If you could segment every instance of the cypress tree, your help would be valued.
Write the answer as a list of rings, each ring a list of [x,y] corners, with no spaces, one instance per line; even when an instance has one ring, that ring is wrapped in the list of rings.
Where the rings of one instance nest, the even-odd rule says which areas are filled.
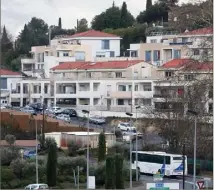
[[[105,176],[105,189],[115,189],[115,160],[113,156],[108,156],[106,160]]]
[[[55,143],[51,143],[53,144],[50,144],[48,152],[48,157],[46,169],[46,177],[47,183],[50,187],[54,187],[56,184],[56,176],[57,160],[57,148]]]
[[[122,28],[128,27],[127,26],[128,23],[127,22],[128,11],[127,10],[127,6],[126,2],[123,2],[121,10],[120,26]]]
[[[124,182],[123,167],[123,157],[121,155],[117,154],[116,156],[115,154],[115,185],[116,189],[124,189]]]
[[[3,29],[1,41],[1,46],[2,50],[1,48],[2,53],[4,53],[13,48],[13,45],[11,40],[9,39],[7,31],[5,26],[4,25]]]
[[[61,30],[62,29],[61,16],[58,21],[58,26]]]
[[[152,0],[147,0],[146,5],[146,10],[147,10],[152,7]]]
[[[102,131],[99,136],[98,152],[98,160],[99,162],[105,160],[106,154],[106,144],[105,135]]]

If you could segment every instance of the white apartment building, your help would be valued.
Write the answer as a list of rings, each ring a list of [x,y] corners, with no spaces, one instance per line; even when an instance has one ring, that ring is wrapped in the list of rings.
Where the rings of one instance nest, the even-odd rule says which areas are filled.
[[[193,110],[207,114],[212,115],[213,111],[213,90],[212,86],[213,72],[213,62],[208,62],[202,63],[194,60],[188,59],[176,59],[166,63],[158,69],[160,80],[154,82],[154,93],[153,98],[154,110],[161,112],[169,112],[172,110],[185,112],[189,109]],[[190,87],[194,85],[194,88]]]
[[[160,66],[169,61],[174,60],[172,59],[188,58],[205,61],[206,60],[212,61],[212,44],[213,28],[204,28],[192,31],[187,31],[181,34],[177,34],[151,33],[148,37],[147,35],[146,43],[134,44],[130,44],[130,49],[129,49],[131,58],[136,56],[141,60],[143,60],[157,66]]]
[[[153,83],[157,74],[154,66],[142,61],[137,60],[133,61],[120,61],[98,62],[97,63],[91,62],[65,62],[51,69],[50,75],[50,79],[29,79],[23,80],[17,83],[17,89],[20,89],[18,96],[20,97],[20,105],[23,106],[28,103],[44,101],[49,106],[54,105],[59,106],[70,107],[72,106],[81,109],[115,111],[119,111],[123,112],[127,111],[131,111],[131,107],[141,104],[148,106],[152,106],[153,104],[152,97],[153,99]],[[132,86],[134,87],[132,92]],[[14,94],[10,95],[14,97]]]
[[[112,58],[120,55],[120,37],[102,32],[93,30],[88,30],[90,31],[75,34],[71,36],[58,36],[54,38],[49,46],[35,46],[31,48],[32,58],[23,58],[21,61],[21,68],[22,72],[29,76],[40,78],[49,78],[49,70],[53,67],[58,65],[62,62],[88,61],[92,61],[98,58]]]
[[[16,82],[22,80],[22,76],[21,73],[10,71],[12,70],[4,69],[0,69],[0,79],[1,83],[0,88],[1,88],[1,92],[0,96],[1,104],[10,104],[12,100],[10,98],[11,93],[14,92]],[[14,101],[16,102],[15,99]]]
[[[80,33],[77,33],[71,36],[65,36],[65,37],[61,39],[64,43],[68,43],[68,44],[74,41],[76,41],[80,44],[83,45],[87,45],[91,47],[92,49],[92,54],[93,60],[90,61],[94,61],[95,57],[107,57],[105,58],[111,57],[115,57],[120,56],[120,42],[121,38],[118,36],[111,34],[99,31],[91,30],[88,31]]]

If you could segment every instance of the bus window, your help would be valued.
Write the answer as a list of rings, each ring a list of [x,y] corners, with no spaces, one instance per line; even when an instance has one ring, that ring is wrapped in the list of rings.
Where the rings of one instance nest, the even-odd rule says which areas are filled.
[[[179,161],[184,159],[182,158],[184,157],[173,157],[173,160],[179,160]]]
[[[165,156],[165,162],[166,164],[170,164],[171,163],[170,160],[170,156]]]

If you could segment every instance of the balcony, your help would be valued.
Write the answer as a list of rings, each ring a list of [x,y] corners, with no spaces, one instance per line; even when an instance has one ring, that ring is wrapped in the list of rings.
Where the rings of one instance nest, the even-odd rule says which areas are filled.
[[[35,64],[35,59],[31,58],[23,58],[22,60],[21,58],[21,63],[24,64]]]
[[[132,95],[131,91],[119,91],[115,92],[109,92],[110,97],[115,98],[131,98],[132,96]]]
[[[194,43],[192,42],[169,42],[169,45],[192,45]]]

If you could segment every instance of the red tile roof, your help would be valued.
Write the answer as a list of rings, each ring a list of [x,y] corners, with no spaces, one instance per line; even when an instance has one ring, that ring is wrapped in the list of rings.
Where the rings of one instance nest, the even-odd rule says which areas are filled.
[[[183,67],[183,66],[191,61],[191,59],[174,59],[162,65],[163,68],[173,68],[171,69],[175,68],[178,68]]]
[[[53,70],[72,70],[77,69],[83,66],[84,65],[89,64],[89,62],[63,62],[65,63],[60,63],[60,64],[50,69]]]
[[[200,35],[213,34],[213,28],[201,28],[199,29],[187,32],[185,32],[181,35]]]
[[[6,69],[0,69],[0,75],[22,75],[20,73],[16,72]]]
[[[113,61],[99,62],[93,63],[95,62],[70,62],[62,63],[59,65],[51,69],[54,70],[71,70],[75,69],[82,70],[86,70],[103,69],[125,69],[133,65],[137,64],[144,61],[140,60],[135,60],[129,61],[131,60],[126,60],[124,61]]]
[[[89,31],[73,34],[75,35],[69,36],[73,38],[74,37],[114,37],[118,38],[119,36],[112,34],[106,33],[101,31],[91,30],[87,30]]]
[[[211,62],[199,62],[195,60],[189,59],[176,59],[172,60],[166,63],[162,66],[162,68],[167,69],[174,69],[191,70],[213,70],[213,63]]]

